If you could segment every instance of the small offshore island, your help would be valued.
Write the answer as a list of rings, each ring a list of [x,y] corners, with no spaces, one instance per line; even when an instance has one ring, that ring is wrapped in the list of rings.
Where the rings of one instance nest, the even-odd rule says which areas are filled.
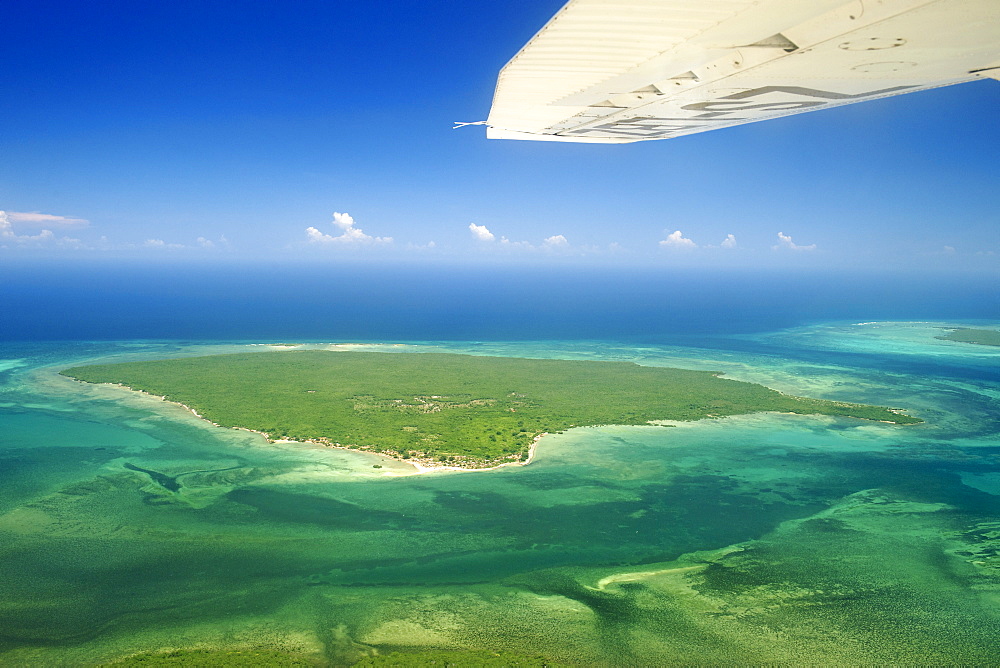
[[[968,328],[957,328],[943,335],[935,337],[936,339],[990,346],[1000,346],[1000,331],[995,330]]]
[[[66,369],[61,374],[84,382],[116,384],[178,403],[217,425],[258,431],[271,441],[302,441],[371,452],[424,464],[476,469],[529,461],[534,442],[542,435],[582,426],[611,425],[645,425],[658,420],[686,421],[767,411],[812,415],[842,416],[899,424],[915,424],[923,421],[898,409],[790,396],[758,384],[720,378],[718,373],[612,362],[491,357],[441,353],[396,353],[301,350],[217,355],[166,360],[80,366]]]

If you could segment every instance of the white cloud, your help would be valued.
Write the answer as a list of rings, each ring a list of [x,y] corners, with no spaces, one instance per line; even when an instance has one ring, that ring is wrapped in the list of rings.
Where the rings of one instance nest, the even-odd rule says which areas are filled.
[[[82,219],[48,214],[44,214],[39,212],[19,212],[9,211],[7,214],[8,220],[13,223],[19,223],[32,226],[49,225],[63,227],[77,227],[89,225],[89,221]]]
[[[663,247],[688,249],[697,247],[697,244],[688,238],[684,238],[681,231],[679,230],[667,235],[666,239],[660,241],[659,245]]]
[[[144,247],[153,248],[180,249],[185,247],[183,244],[167,243],[164,240],[151,238],[146,240],[143,245]]]
[[[350,230],[354,227],[354,218],[347,213],[333,212],[333,224],[345,231]]]
[[[323,233],[319,229],[310,226],[305,230],[310,243],[325,244],[342,244],[393,243],[393,237],[374,237],[365,233],[362,229],[356,227],[353,217],[346,213],[334,212],[332,224],[342,230],[342,234],[336,236]]]
[[[203,237],[198,237],[197,242],[201,247],[206,248],[212,248],[215,244],[210,240]]]
[[[956,249],[955,248],[951,246],[946,245],[942,247],[945,254],[951,255],[956,253]]]
[[[816,249],[816,244],[813,244],[801,246],[794,243],[791,236],[779,232],[778,235],[779,243],[771,248],[774,250],[779,250],[784,249],[798,251],[811,251]]]
[[[56,238],[52,230],[44,229],[38,234],[33,236],[23,235],[15,237],[18,241],[50,241]]]
[[[736,248],[737,244],[735,236],[732,234],[728,234],[726,238],[719,244],[723,248]]]
[[[530,251],[535,250],[535,246],[529,242],[525,241],[512,241],[505,237],[501,237],[500,242],[501,245],[507,248],[526,250]]]
[[[37,235],[17,234],[11,221],[16,212],[7,212],[0,210],[0,243],[9,242],[21,245],[34,245],[55,243],[59,245],[66,245],[75,246],[80,244],[80,240],[67,237],[57,238],[50,229],[42,229]]]
[[[551,236],[544,239],[540,246],[527,241],[513,241],[504,236],[498,237],[485,226],[470,223],[468,227],[469,231],[476,240],[490,244],[492,248],[502,248],[509,252],[516,251],[534,252],[562,250],[569,249],[570,245],[566,237],[560,234]]]
[[[469,229],[472,234],[477,240],[490,242],[495,240],[495,235],[491,232],[488,229],[485,225],[477,225],[470,222]]]
[[[320,243],[333,241],[334,237],[326,235],[316,228],[311,226],[305,229],[310,242]]]

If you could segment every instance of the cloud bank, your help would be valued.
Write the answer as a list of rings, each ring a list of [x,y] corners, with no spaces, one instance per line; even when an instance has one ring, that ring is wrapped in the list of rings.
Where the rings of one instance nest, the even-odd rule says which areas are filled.
[[[367,234],[360,228],[355,226],[354,218],[347,213],[334,212],[332,224],[341,230],[341,234],[337,235],[325,234],[315,227],[311,226],[305,229],[309,243],[347,245],[376,243],[381,244],[393,243],[393,237],[375,237]]]
[[[487,244],[494,244],[498,247],[528,251],[536,251],[540,250],[549,251],[570,249],[570,245],[566,237],[560,234],[545,238],[539,247],[527,241],[512,241],[505,237],[501,236],[498,241],[496,235],[484,225],[478,225],[470,222],[468,228],[475,240]]]
[[[468,228],[476,240],[490,242],[495,240],[495,235],[484,225],[477,225],[473,223],[470,223]]]
[[[0,210],[0,244],[13,243],[19,245],[47,245],[53,243],[65,246],[75,246],[81,244],[80,240],[67,237],[57,238],[50,229],[42,229],[37,235],[19,234],[14,230],[13,222],[19,216],[36,216],[45,217],[47,214],[22,214],[15,212],[8,212]]]
[[[778,235],[779,243],[771,248],[774,250],[811,251],[816,249],[816,244],[804,245],[798,245],[793,242],[792,237],[779,231]]]
[[[61,227],[80,227],[88,225],[89,221],[79,218],[74,218],[49,214],[45,214],[38,212],[21,212],[7,211],[6,215],[9,222],[32,226],[38,226],[47,225]]]
[[[697,248],[697,244],[692,240],[688,238],[684,238],[681,231],[677,230],[675,232],[668,234],[666,238],[658,243],[662,247],[677,249],[690,249]]]

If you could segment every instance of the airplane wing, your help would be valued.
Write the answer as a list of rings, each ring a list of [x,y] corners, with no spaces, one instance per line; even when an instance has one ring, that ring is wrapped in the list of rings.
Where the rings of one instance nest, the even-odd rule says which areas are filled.
[[[668,138],[984,78],[1000,79],[1000,0],[632,0],[570,0],[500,72],[486,135],[495,138],[602,143],[619,143]]]

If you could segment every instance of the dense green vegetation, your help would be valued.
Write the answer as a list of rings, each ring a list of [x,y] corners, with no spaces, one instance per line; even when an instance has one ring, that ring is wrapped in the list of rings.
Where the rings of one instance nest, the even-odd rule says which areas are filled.
[[[364,658],[353,666],[368,668],[385,667],[428,668],[484,668],[488,667],[505,668],[554,668],[558,665],[540,656],[531,656],[506,652],[496,652],[469,650],[425,650],[410,652],[393,652],[389,654]]]
[[[273,439],[311,440],[395,455],[473,466],[525,459],[535,436],[579,426],[608,424],[640,425],[656,419],[688,420],[765,411],[846,416],[906,424],[922,421],[889,408],[793,397],[756,384],[723,379],[710,372],[641,366],[631,363],[485,357],[437,353],[403,354],[306,350],[222,355],[69,368],[62,374],[91,383],[116,383],[187,405],[216,424],[254,429]]]
[[[268,650],[196,650],[179,650],[168,652],[137,655],[111,664],[106,664],[107,668],[162,668],[215,668],[256,666],[274,668],[315,667],[317,663],[281,652]]]
[[[305,658],[277,651],[265,650],[176,650],[171,652],[136,655],[110,664],[106,664],[107,668],[133,667],[138,668],[196,668],[245,667],[251,666],[273,668],[314,667],[320,664]],[[555,668],[563,664],[556,664],[541,656],[512,653],[474,650],[420,650],[409,652],[399,652],[363,658],[353,665],[358,667],[457,668],[485,667],[530,668]]]
[[[991,346],[1000,346],[1000,331],[996,330],[991,330],[968,328],[960,328],[951,331],[943,335],[934,337],[938,339]]]

